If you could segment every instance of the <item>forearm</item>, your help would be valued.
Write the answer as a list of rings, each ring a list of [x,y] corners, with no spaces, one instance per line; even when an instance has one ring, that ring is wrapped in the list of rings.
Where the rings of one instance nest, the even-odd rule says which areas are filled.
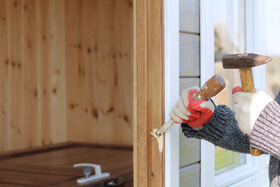
[[[195,138],[204,139],[216,145],[229,150],[245,153],[250,153],[249,146],[249,137],[245,135],[239,130],[238,125],[234,117],[234,113],[227,106],[223,105],[219,105],[215,107],[215,111],[209,122],[205,123],[202,130],[197,131],[193,130],[186,124],[182,124],[182,128],[185,136]]]
[[[269,103],[260,114],[255,123],[254,127],[252,131],[250,142],[251,146],[260,150],[265,153],[267,153],[279,159],[280,159],[280,104],[279,106],[280,100],[280,94],[278,94],[278,95],[273,102]]]

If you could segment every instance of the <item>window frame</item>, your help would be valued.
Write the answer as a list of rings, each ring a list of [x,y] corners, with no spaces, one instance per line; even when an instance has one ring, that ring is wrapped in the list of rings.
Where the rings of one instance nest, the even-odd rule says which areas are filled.
[[[167,122],[169,119],[169,113],[178,100],[179,94],[179,0],[164,0],[164,35],[165,45],[164,49],[165,73],[165,104],[164,108],[165,112],[165,121]],[[165,159],[164,165],[165,173],[164,175],[165,179],[165,186],[168,187],[179,186],[179,125],[173,125],[165,133],[165,147],[164,151]],[[159,151],[156,147],[154,151]]]
[[[239,187],[252,186],[256,184],[256,182],[265,186],[269,184],[267,171],[268,169],[268,156],[264,155],[257,157],[253,157],[247,153],[246,158],[246,164],[240,166],[215,176],[215,164],[214,145],[206,141],[202,140],[201,143],[201,187],[212,187],[216,186],[220,187],[225,186],[234,186]],[[200,5],[200,15],[201,51],[201,85],[209,79],[214,73],[214,39],[213,2],[210,0],[201,0]],[[246,52],[259,53],[264,53],[264,39],[261,35],[263,27],[264,19],[257,14],[264,10],[262,8],[265,2],[257,0],[247,0],[244,2],[245,10],[245,18]],[[253,73],[259,75],[254,77],[255,87],[260,90],[265,90],[265,80],[262,78],[265,77],[265,66],[261,66],[253,69]]]

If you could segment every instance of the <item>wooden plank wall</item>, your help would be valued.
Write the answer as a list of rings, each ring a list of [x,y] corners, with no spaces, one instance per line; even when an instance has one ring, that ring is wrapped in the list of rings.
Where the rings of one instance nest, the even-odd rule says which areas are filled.
[[[135,106],[135,116],[137,116],[134,132],[134,187],[161,187],[165,185],[164,176],[164,152],[159,152],[157,140],[152,138],[150,132],[161,127],[164,121],[164,49],[164,34],[163,30],[164,26],[163,17],[163,0],[134,0],[134,26],[135,30],[134,35],[135,55],[134,59],[135,65],[135,81],[137,98]]]
[[[79,141],[85,141],[105,144],[132,145],[133,141],[133,64],[132,60],[133,44],[133,13],[133,8],[131,0],[123,0],[117,1],[113,0],[105,1],[101,0],[95,1],[89,0],[85,1],[75,0],[67,1],[65,8],[66,30],[66,62],[67,89],[67,110],[68,136],[70,140]]]
[[[200,39],[199,18],[200,10],[199,12],[200,5],[199,0],[180,0],[179,3],[179,13],[180,18],[179,21],[180,37],[179,41],[180,47],[179,55],[180,63],[180,91],[188,87],[193,86],[200,86]],[[200,186],[200,141],[196,139],[188,139],[180,132],[180,147],[179,145],[180,153],[179,157],[180,173],[180,186]]]
[[[132,61],[133,31],[133,4],[131,0],[23,0],[0,0],[0,124],[0,152],[16,149],[55,143],[69,140],[98,143],[132,146],[133,142],[133,65]]]

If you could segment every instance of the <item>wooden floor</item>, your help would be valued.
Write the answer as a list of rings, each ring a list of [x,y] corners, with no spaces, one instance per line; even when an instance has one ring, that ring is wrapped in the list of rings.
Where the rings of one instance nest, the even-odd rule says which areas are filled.
[[[0,186],[8,186],[6,187],[15,186],[61,186],[59,187],[67,186],[78,186],[76,180],[78,178],[83,177],[82,168],[73,168],[73,164],[80,163],[91,163],[100,164],[103,172],[110,172],[110,178],[85,186],[90,186],[98,184],[102,184],[102,186],[106,186],[107,182],[112,181],[120,184],[116,186],[132,186],[133,170],[133,153],[131,148],[109,147],[100,146],[88,144],[68,143],[55,145],[6,153],[0,154]]]

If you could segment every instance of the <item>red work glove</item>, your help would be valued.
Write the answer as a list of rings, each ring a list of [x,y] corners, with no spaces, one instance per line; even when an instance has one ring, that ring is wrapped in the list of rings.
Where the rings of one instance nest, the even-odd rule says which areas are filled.
[[[192,88],[188,88],[182,91],[182,93],[179,99],[174,107],[170,113],[169,112],[170,117],[174,122],[179,123],[185,123],[189,125],[192,129],[198,130],[202,128],[204,123],[205,123],[210,120],[213,114],[215,107],[214,109],[214,105],[211,101],[201,100],[194,100],[193,95],[197,90],[199,88],[193,87]]]
[[[242,92],[242,87],[238,86],[234,87],[232,90],[232,94],[235,94],[237,92]]]

